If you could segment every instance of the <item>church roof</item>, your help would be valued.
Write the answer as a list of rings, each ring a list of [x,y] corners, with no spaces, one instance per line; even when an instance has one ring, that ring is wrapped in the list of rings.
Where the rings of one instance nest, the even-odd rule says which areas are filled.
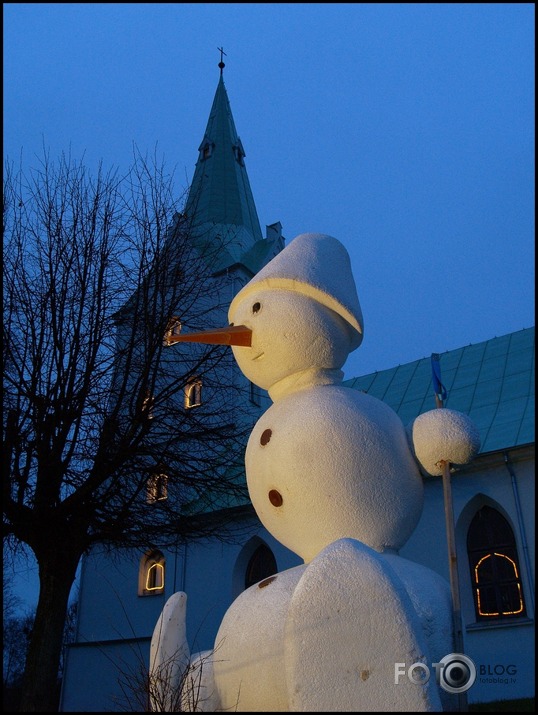
[[[244,160],[245,153],[241,140],[237,133],[221,71],[221,74],[203,138],[199,148],[199,155],[185,208],[185,214],[192,219],[196,233],[205,240],[216,241],[222,246],[222,261],[221,270],[237,263],[244,263],[243,256],[251,251],[258,241],[264,242]],[[254,272],[262,266],[254,265]]]
[[[481,437],[481,453],[484,453],[534,442],[535,381],[534,376],[535,361],[534,348],[535,329],[533,327],[440,354],[441,379],[448,393],[444,403],[445,407],[463,412],[469,415],[479,429]],[[432,385],[431,357],[345,381],[346,386],[361,390],[386,402],[398,413],[405,425],[420,414],[435,407],[434,389]]]

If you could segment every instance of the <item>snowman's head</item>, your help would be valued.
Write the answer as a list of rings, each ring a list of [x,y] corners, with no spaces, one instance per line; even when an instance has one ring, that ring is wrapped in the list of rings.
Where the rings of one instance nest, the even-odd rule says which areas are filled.
[[[310,369],[340,369],[351,351],[361,344],[363,332],[363,319],[347,250],[338,240],[325,234],[305,233],[296,237],[243,287],[232,301],[228,314],[229,322],[236,326],[245,326],[253,331],[251,347],[233,347],[234,355],[243,373],[254,383],[265,389],[291,374]]]
[[[259,291],[251,291],[234,304],[234,309],[230,316],[234,325],[243,325],[252,331],[250,347],[232,347],[235,358],[242,372],[250,381],[264,389],[268,389],[283,378],[310,369],[341,369],[351,349],[354,339],[353,333],[349,325],[338,313],[305,294],[293,291],[260,287]]]

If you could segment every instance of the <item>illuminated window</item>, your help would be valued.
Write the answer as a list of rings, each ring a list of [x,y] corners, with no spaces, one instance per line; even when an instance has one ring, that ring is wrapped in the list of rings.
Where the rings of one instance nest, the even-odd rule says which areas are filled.
[[[516,543],[513,532],[507,520],[495,509],[485,505],[475,515],[469,527],[467,538],[467,547],[473,590],[474,602],[477,620],[482,621],[490,621],[496,619],[509,619],[526,615]]]
[[[163,339],[163,345],[166,346],[173,344],[173,337],[180,334],[182,325],[179,317],[175,317],[171,319]]]
[[[147,503],[153,503],[167,499],[167,488],[168,476],[163,473],[154,473],[149,477],[147,485]]]
[[[199,378],[192,380],[185,386],[185,408],[190,409],[201,405],[202,395],[202,382]]]
[[[278,569],[274,555],[267,545],[261,544],[253,553],[247,565],[245,576],[245,589],[251,586],[276,573]]]
[[[165,560],[163,554],[159,551],[152,551],[144,556],[141,561],[139,572],[139,595],[157,595],[164,592],[165,566]]]
[[[153,411],[154,403],[154,398],[152,394],[147,390],[142,402],[142,412],[143,416],[147,419],[153,419],[154,415]]]

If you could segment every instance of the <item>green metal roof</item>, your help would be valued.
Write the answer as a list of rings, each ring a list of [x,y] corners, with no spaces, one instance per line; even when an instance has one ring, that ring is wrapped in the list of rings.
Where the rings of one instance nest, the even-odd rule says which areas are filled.
[[[228,264],[240,262],[241,256],[250,250],[257,241],[263,240],[258,217],[244,161],[245,152],[237,133],[223,79],[221,75],[216,92],[204,136],[199,148],[199,155],[184,212],[195,219],[196,231],[209,240],[214,236],[225,242],[229,255]]]
[[[534,386],[534,370],[535,366],[534,343],[535,329],[533,327],[440,354],[441,380],[448,394],[443,406],[468,414],[480,430],[482,453],[493,451],[534,442],[534,411],[535,407]],[[435,408],[435,398],[432,383],[431,356],[389,369],[345,381],[344,385],[366,392],[389,404],[406,425],[422,413]]]

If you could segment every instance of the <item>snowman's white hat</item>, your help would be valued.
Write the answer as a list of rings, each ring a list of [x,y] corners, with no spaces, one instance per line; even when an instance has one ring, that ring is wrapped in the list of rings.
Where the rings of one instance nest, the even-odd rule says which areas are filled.
[[[329,235],[316,233],[304,233],[294,239],[247,283],[233,299],[228,312],[229,320],[233,315],[236,305],[252,292],[262,289],[289,290],[311,297],[339,314],[352,328],[352,351],[360,345],[363,335],[363,319],[351,266],[348,252],[341,242]]]

